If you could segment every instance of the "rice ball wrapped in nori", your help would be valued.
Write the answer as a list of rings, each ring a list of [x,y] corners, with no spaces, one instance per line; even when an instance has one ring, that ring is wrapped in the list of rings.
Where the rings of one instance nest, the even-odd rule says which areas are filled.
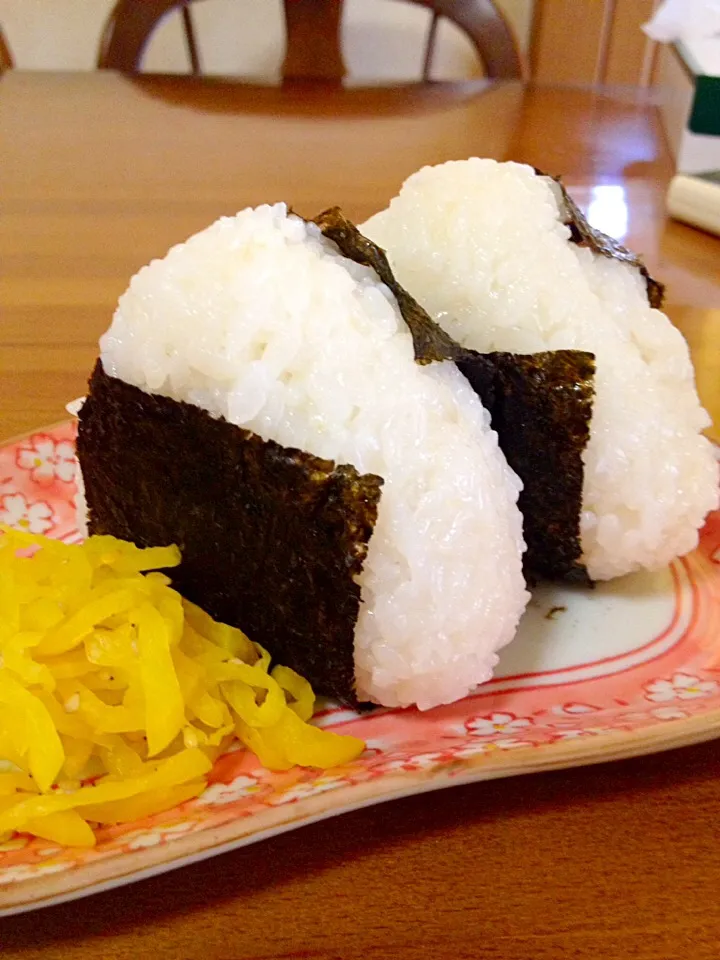
[[[132,280],[101,343],[101,360],[80,418],[79,454],[88,489],[90,521],[125,524],[136,504],[148,502],[143,479],[126,470],[127,489],[118,490],[110,510],[101,484],[93,480],[117,423],[106,409],[114,403],[137,411],[139,432],[146,416],[153,418],[158,438],[179,407],[198,448],[223,425],[241,429],[230,441],[240,451],[229,468],[222,450],[224,476],[244,484],[243,445],[264,441],[274,462],[310,460],[319,483],[343,471],[351,486],[381,477],[377,514],[363,561],[352,568],[361,600],[352,638],[356,698],[392,706],[416,704],[423,708],[457,699],[491,676],[498,649],[511,640],[528,598],[522,572],[522,519],[516,503],[521,485],[501,454],[487,412],[453,363],[415,364],[412,338],[391,292],[370,268],[344,258],[318,228],[276,205],[247,210],[219,221],[142,269]],[[260,602],[290,630],[293,611],[276,607],[282,577],[303,578],[308,572],[296,557],[290,570],[279,557],[274,582],[266,580]],[[243,555],[235,556],[229,572],[220,554],[213,572],[230,598],[256,588],[243,577]],[[180,539],[166,522],[166,534],[177,539],[185,557],[213,542],[214,529],[195,531],[183,519]],[[323,623],[316,617],[313,630],[297,641],[293,666],[303,672],[304,646],[322,645]],[[244,507],[257,533],[277,522],[248,496]],[[203,476],[202,449],[176,449],[192,477]],[[125,426],[123,444],[142,446],[149,462],[155,455],[150,432],[136,438]],[[209,472],[194,494],[199,500],[225,496]],[[237,622],[256,642],[267,642],[244,617],[242,595],[237,604]],[[165,499],[177,499],[182,473],[168,480]],[[320,693],[348,696],[327,683]]]
[[[422,169],[410,177],[388,207],[359,228],[385,250],[397,279],[458,342],[482,352],[496,350],[527,353],[545,350],[575,349],[591,351],[596,357],[595,396],[590,438],[583,456],[585,466],[581,531],[583,558],[592,579],[608,579],[642,568],[658,568],[695,547],[704,517],[718,504],[718,467],[709,441],[700,433],[710,422],[697,397],[687,343],[665,315],[649,304],[658,302],[658,290],[639,263],[613,241],[594,249],[568,224],[569,208],[557,183],[524,165],[475,158]]]

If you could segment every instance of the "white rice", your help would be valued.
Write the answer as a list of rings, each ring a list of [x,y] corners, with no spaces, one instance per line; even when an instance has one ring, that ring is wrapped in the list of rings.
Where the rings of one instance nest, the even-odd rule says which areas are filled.
[[[529,352],[570,347],[594,352],[597,360],[596,391],[590,440],[584,456],[585,476],[581,530],[584,558],[592,578],[607,579],[641,568],[658,568],[695,547],[705,515],[718,504],[718,469],[710,442],[699,433],[711,422],[698,401],[687,343],[663,313],[648,306],[643,278],[635,268],[595,254],[568,242],[570,229],[561,222],[554,185],[527,166],[475,158],[422,169],[408,179],[388,208],[360,227],[365,234],[386,249],[397,278],[450,333],[467,346],[483,351]]]
[[[346,259],[318,231],[277,204],[225,217],[137,273],[120,302],[110,329],[100,342],[105,372],[148,391],[195,404],[259,435],[384,477],[379,514],[360,581],[362,601],[355,637],[356,677],[360,696],[391,706],[417,703],[422,709],[457,699],[491,676],[498,649],[511,640],[527,599],[521,567],[522,521],[516,503],[520,485],[500,451],[486,411],[453,365],[418,366],[414,361],[412,341],[392,295],[371,270]]]

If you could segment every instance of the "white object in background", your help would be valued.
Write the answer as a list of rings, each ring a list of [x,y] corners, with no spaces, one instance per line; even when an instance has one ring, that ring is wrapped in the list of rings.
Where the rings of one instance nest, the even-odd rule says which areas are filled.
[[[720,235],[720,170],[710,173],[691,176],[679,174],[671,181],[666,200],[668,213],[674,218]]]
[[[660,48],[658,60],[658,86],[664,93],[658,105],[678,173],[694,175],[720,169],[720,35],[714,38],[686,39]]]
[[[695,133],[687,128],[683,133],[680,149],[676,159],[678,172],[693,176],[701,175],[708,171],[720,168],[720,136],[715,136]]]
[[[693,40],[720,35],[720,0],[666,0],[658,8],[649,22],[644,25],[642,29],[651,39],[661,42],[672,42],[680,40]]]

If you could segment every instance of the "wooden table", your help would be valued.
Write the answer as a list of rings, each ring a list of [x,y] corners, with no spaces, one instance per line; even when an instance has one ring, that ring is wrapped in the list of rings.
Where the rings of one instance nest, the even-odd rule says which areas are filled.
[[[691,342],[702,398],[720,424],[720,241],[664,219],[661,201],[671,170],[652,104],[626,91],[602,95],[580,90],[468,86],[419,92],[356,91],[324,98],[316,88],[261,91],[151,78],[134,81],[109,74],[52,76],[11,73],[0,79],[0,435],[9,436],[61,418],[64,401],[80,394],[114,303],[135,269],[220,214],[259,202],[286,199],[308,216],[335,202],[358,220],[384,205],[406,175],[422,164],[476,153],[526,161],[565,176],[583,206],[645,254],[649,268],[668,282],[669,313]],[[720,743],[644,759],[449,790],[347,815],[119,891],[0,923],[0,952],[4,958],[240,958],[333,960],[411,958],[526,960],[717,960],[720,880]]]

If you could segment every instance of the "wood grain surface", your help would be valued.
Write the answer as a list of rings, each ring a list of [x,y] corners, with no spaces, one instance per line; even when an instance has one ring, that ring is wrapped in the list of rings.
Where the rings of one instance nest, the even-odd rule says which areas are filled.
[[[653,61],[659,46],[645,35],[640,27],[650,19],[660,0],[535,0],[533,32],[530,53],[533,77],[537,83],[568,83],[629,84],[647,86],[651,82]]]
[[[668,282],[669,313],[691,342],[702,398],[720,424],[720,241],[664,219],[662,201],[671,168],[651,101],[626,92],[473,85],[326,94],[317,86],[268,91],[159,78],[126,79],[110,74],[54,75],[10,73],[0,78],[0,436],[28,431],[61,418],[65,401],[82,393],[102,333],[131,272],[215,217],[252,203],[285,199],[306,215],[338,202],[358,220],[384,205],[406,175],[424,163],[479,154],[526,161],[564,176],[581,203],[643,252],[651,269]],[[244,960],[390,960],[394,958],[491,958],[499,960],[716,960],[718,953],[720,850],[716,842],[720,803],[720,744],[713,743],[645,759],[448,790],[346,815],[171,874],[84,901],[0,922],[0,955],[4,958],[236,958]]]

